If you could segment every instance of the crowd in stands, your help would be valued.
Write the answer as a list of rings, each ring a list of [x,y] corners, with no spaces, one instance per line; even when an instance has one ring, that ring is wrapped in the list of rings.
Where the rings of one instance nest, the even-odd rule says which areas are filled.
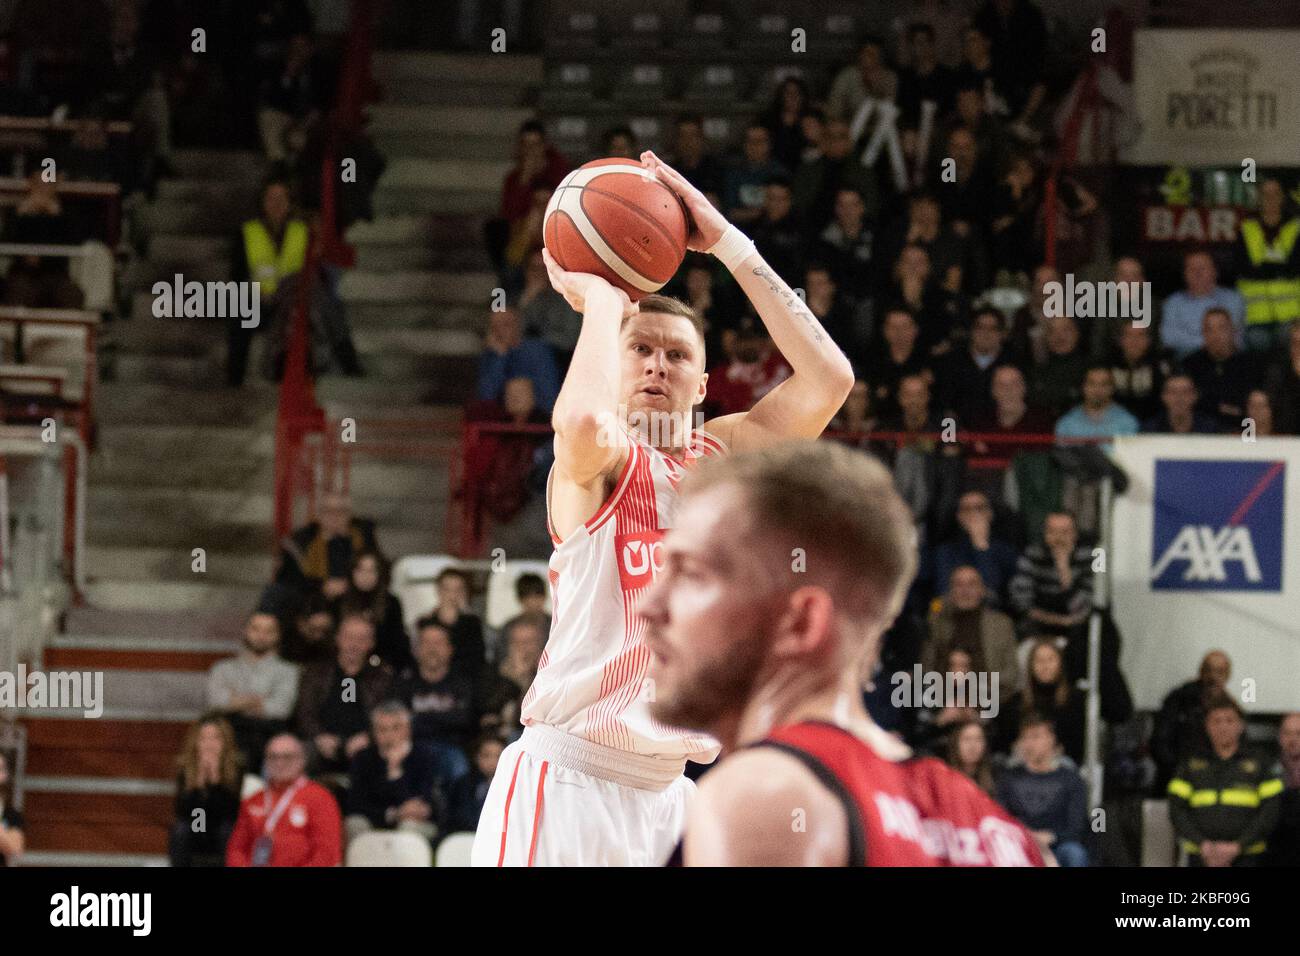
[[[1184,252],[1182,289],[1156,289],[1146,313],[1123,291],[1124,316],[1093,317],[1048,304],[1065,268],[1117,283],[1145,283],[1148,267],[1137,250],[1115,249],[1110,265],[1087,239],[1102,226],[1099,198],[1067,168],[1056,181],[1057,208],[1045,209],[1047,179],[1060,149],[1045,61],[1047,27],[1032,0],[986,0],[961,24],[913,23],[895,46],[871,37],[822,90],[797,73],[780,79],[732,148],[715,148],[699,115],[676,116],[667,159],[753,240],[772,268],[795,289],[852,361],[859,380],[829,432],[885,459],[916,519],[922,568],[903,615],[886,638],[882,668],[864,681],[875,719],[923,749],[962,758],[962,765],[1005,768],[995,791],[1070,865],[1098,859],[1102,852],[1083,815],[1084,678],[1099,516],[1097,488],[1110,438],[1138,434],[1295,435],[1300,364],[1300,218],[1277,178],[1261,175],[1258,210],[1246,215],[1231,256],[1193,247]],[[595,156],[560,154],[541,119],[523,123],[487,243],[511,303],[491,317],[473,416],[504,421],[508,394],[530,382],[539,412],[571,359],[581,322],[546,285],[540,262],[541,213],[558,181],[575,165],[598,156],[638,157],[643,146],[628,125],[608,129]],[[746,410],[791,372],[729,274],[709,256],[690,254],[668,290],[705,318],[709,381],[704,418]],[[1113,735],[1101,758],[1140,766],[1130,791],[1155,795],[1155,740],[1148,745],[1118,665],[1121,634],[1108,614],[1102,614],[1101,712]],[[928,670],[998,674],[1003,716],[990,722],[958,708],[918,714],[889,704],[890,674],[908,674],[918,661]],[[499,494],[519,514],[544,495],[549,440],[519,431],[514,448],[494,434],[480,469],[509,479]],[[885,149],[873,164],[862,160],[883,102],[894,105],[907,178],[896,177]],[[1156,758],[1176,763],[1211,747],[1196,716],[1197,740]],[[1047,215],[1059,226],[1061,271],[1047,263]],[[473,513],[491,525],[493,502],[487,497]],[[944,426],[979,437],[943,440]],[[1192,860],[1223,858],[1197,850]]]
[[[1182,288],[1151,296],[1145,317],[1077,315],[1072,303],[1049,308],[1049,293],[1066,276],[1046,262],[1045,183],[1057,148],[1040,55],[1029,53],[1045,34],[1041,14],[1029,0],[988,0],[967,24],[959,58],[944,62],[931,24],[915,23],[892,58],[883,41],[871,39],[823,92],[796,76],[781,79],[766,108],[749,122],[735,151],[714,151],[699,115],[677,117],[668,160],[753,238],[770,265],[796,289],[853,362],[860,383],[832,430],[904,433],[879,449],[896,468],[930,548],[958,533],[956,505],[962,483],[981,484],[997,472],[967,464],[970,457],[1007,457],[1027,434],[1105,445],[1108,438],[1135,433],[1268,435],[1295,433],[1300,375],[1300,246],[1295,241],[1300,219],[1277,178],[1261,175],[1258,212],[1245,218],[1235,251],[1218,259],[1206,248],[1185,251]],[[507,392],[531,385],[536,414],[545,415],[576,344],[580,321],[548,284],[540,257],[542,212],[557,182],[585,156],[566,159],[549,140],[544,121],[525,121],[486,241],[511,302],[491,316],[471,419],[527,421],[506,409]],[[707,417],[746,410],[791,372],[730,276],[710,257],[691,253],[668,290],[704,316],[710,389],[700,411]],[[1071,475],[1044,465],[1046,452],[1016,459],[1014,491],[993,494],[999,520],[1011,520],[1018,546],[1037,538],[1048,506],[1075,510],[1085,539],[1097,528],[1088,502],[1074,502]],[[507,520],[542,494],[548,462],[544,439],[534,435],[532,456],[495,436],[484,469],[498,453],[499,492],[470,502],[473,520]],[[858,110],[882,98],[899,107],[898,141],[917,182],[901,189],[885,157],[868,167],[860,159],[874,129]],[[1056,215],[1080,226],[1100,224],[1098,199],[1066,172],[1058,179]],[[1092,245],[1074,268],[1116,283],[1145,283],[1147,270],[1139,256],[1120,249],[1109,267]],[[994,436],[998,442],[928,444],[921,434],[939,430],[946,421],[960,430]],[[603,153],[636,157],[643,146],[621,125],[602,137]],[[935,104],[929,148],[922,144],[921,103]],[[491,515],[496,500],[511,502],[504,515]],[[1089,460],[1078,454],[1066,460],[1079,468]]]
[[[1080,767],[1086,754],[1084,677],[1097,529],[1096,457],[1024,445],[1030,435],[1105,443],[1135,433],[1185,434],[1300,434],[1300,219],[1280,182],[1265,172],[1231,257],[1196,248],[1184,256],[1182,285],[1151,303],[1150,323],[1051,313],[1048,290],[1065,275],[1046,262],[1045,186],[1056,152],[1043,17],[1031,0],[986,0],[968,21],[914,23],[895,43],[870,38],[823,88],[797,76],[782,77],[732,145],[711,143],[700,115],[676,116],[666,158],[755,240],[757,247],[852,359],[858,379],[831,433],[886,460],[917,522],[922,570],[862,692],[875,720],[923,751],[943,757],[1001,800],[1067,865],[1117,859],[1092,828]],[[438,576],[438,605],[412,624],[389,589],[391,564],[373,523],[354,515],[345,496],[324,496],[317,520],[283,541],[277,575],[245,622],[240,653],[210,671],[207,714],[192,727],[178,758],[174,865],[332,865],[341,862],[345,837],[392,828],[433,841],[474,827],[503,746],[519,734],[519,710],[547,643],[546,581],[527,574],[518,580],[519,615],[495,631],[483,623],[472,576],[452,567]],[[233,239],[236,278],[257,278],[277,303],[289,301],[314,213],[293,205],[313,200],[341,45],[319,31],[304,0],[213,0],[199,8],[173,0],[17,0],[0,6],[0,106],[7,115],[48,116],[58,108],[95,122],[60,147],[58,167],[148,193],[182,146],[256,146],[272,170],[253,215]],[[1182,850],[1203,865],[1300,864],[1300,714],[1282,719],[1273,758],[1231,697],[1227,655],[1209,654],[1196,678],[1170,692],[1149,733],[1140,726],[1118,665],[1120,632],[1103,614],[1101,698],[1109,797],[1167,795]],[[540,119],[523,123],[487,243],[509,306],[490,316],[470,420],[545,428],[582,323],[548,281],[540,256],[542,214],[559,179],[588,156],[563,156]],[[731,278],[711,257],[691,254],[668,290],[705,317],[709,380],[706,417],[746,410],[791,372]],[[514,558],[549,554],[543,503],[550,441],[537,431],[497,432],[469,452],[461,495],[466,512]],[[0,226],[7,242],[79,242],[91,228],[35,170],[23,169],[28,189]],[[973,707],[898,708],[890,702],[894,675],[911,676],[913,665],[950,675],[996,675],[997,717]],[[77,306],[83,295],[61,261],[17,257],[4,278],[4,305]],[[1097,227],[1101,205],[1086,183],[1067,174],[1058,180],[1058,235],[1087,236]],[[360,372],[327,270],[313,307],[324,348],[345,372]],[[907,181],[900,186],[887,153],[868,166],[860,158],[874,131],[863,105],[885,101],[895,106]],[[1143,282],[1151,265],[1125,248],[1106,264],[1078,243],[1063,260],[1118,282]],[[0,753],[0,865],[22,854],[25,830]],[[637,157],[643,145],[628,125],[606,130],[599,155]],[[245,378],[250,339],[232,324],[227,374],[232,386]],[[364,189],[341,197],[339,226],[365,214]],[[101,124],[131,121],[125,149]],[[383,164],[352,150],[372,183]],[[207,29],[207,55],[192,48],[196,27]],[[943,440],[948,425],[981,439]],[[973,467],[976,459],[1003,457],[1005,468]]]
[[[433,842],[453,832],[473,830],[501,749],[520,734],[520,704],[536,673],[549,629],[546,583],[537,574],[521,574],[514,585],[519,612],[494,631],[473,610],[470,573],[450,566],[437,575],[437,604],[408,629],[401,602],[389,589],[389,562],[379,547],[373,522],[353,516],[347,497],[333,493],[323,499],[319,519],[284,539],[276,579],[268,585],[258,608],[246,618],[240,654],[214,664],[209,675],[208,713],[194,726],[179,757],[176,814],[171,850],[173,865],[250,865],[257,857],[257,838],[283,796],[288,816],[273,823],[294,835],[286,847],[274,839],[273,864],[331,865],[341,860],[340,826],[350,839],[375,829],[409,830]],[[204,810],[205,827],[197,832],[192,824],[197,810]],[[246,797],[246,775],[262,782]]]
[[[288,313],[306,257],[310,229],[317,224],[322,156],[332,136],[357,161],[355,182],[338,189],[333,229],[370,216],[370,195],[385,163],[364,132],[330,127],[344,50],[342,25],[330,5],[311,0],[220,0],[197,6],[173,0],[71,0],[58,4],[12,0],[0,4],[0,115],[66,121],[66,127],[6,139],[2,157],[27,184],[27,193],[4,208],[0,237],[6,243],[76,245],[88,240],[114,242],[103,230],[102,201],[78,197],[74,186],[87,181],[119,185],[120,210],[128,224],[143,201],[154,196],[159,180],[176,176],[175,151],[184,148],[242,148],[260,152],[268,177],[254,213],[232,239],[232,280],[262,282],[267,378],[282,372]],[[90,308],[65,256],[13,256],[0,289],[0,304],[40,308]],[[315,369],[359,375],[361,370],[338,296],[336,267],[323,262],[311,302]],[[254,330],[230,323],[227,383],[242,385]],[[148,229],[133,230],[134,253],[144,256]],[[96,304],[112,317],[112,304]]]

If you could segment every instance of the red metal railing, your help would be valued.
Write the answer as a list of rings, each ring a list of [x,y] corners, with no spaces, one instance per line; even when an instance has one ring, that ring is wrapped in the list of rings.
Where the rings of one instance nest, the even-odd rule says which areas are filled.
[[[1057,218],[1059,207],[1059,180],[1063,171],[1077,165],[1080,141],[1086,119],[1092,120],[1091,145],[1095,152],[1101,143],[1102,103],[1098,83],[1099,72],[1103,64],[1111,66],[1124,81],[1130,81],[1133,25],[1123,10],[1115,6],[1105,14],[1106,51],[1090,61],[1076,86],[1077,95],[1063,130],[1058,150],[1046,177],[1043,202],[1044,230],[1044,263],[1055,268],[1057,257]]]
[[[1097,85],[1097,66],[1094,62],[1088,66],[1080,81],[1077,97],[1063,134],[1061,143],[1045,182],[1043,206],[1044,224],[1044,260],[1046,265],[1056,267],[1057,217],[1059,208],[1058,187],[1059,179],[1063,170],[1075,164],[1084,117],[1091,114],[1095,123],[1098,117],[1097,110],[1099,99]]]
[[[370,62],[375,23],[383,0],[353,0],[349,27],[340,74],[337,103],[330,116],[321,164],[320,214],[312,230],[312,237],[297,288],[297,297],[292,312],[277,412],[274,496],[275,539],[277,543],[292,530],[295,497],[300,489],[314,493],[314,482],[303,483],[302,470],[310,436],[325,436],[325,411],[317,403],[309,363],[309,309],[322,262],[345,267],[354,263],[354,252],[344,242],[337,229],[336,204],[339,147],[345,137],[360,131],[364,122],[363,108],[375,91]],[[314,513],[314,499],[309,506]]]
[[[869,443],[898,449],[918,441],[927,441],[956,446],[966,451],[965,463],[968,468],[979,470],[995,470],[1006,468],[1018,452],[1061,446],[1101,444],[1109,440],[1102,438],[1065,438],[1043,433],[1011,435],[958,430],[954,433],[890,431],[877,430],[854,432],[838,430],[825,432],[822,438],[850,442],[859,448]],[[461,443],[452,461],[451,486],[453,493],[449,498],[446,519],[446,552],[467,559],[480,555],[491,526],[487,516],[466,514],[467,497],[454,493],[464,483],[464,462],[472,457],[485,436],[506,434],[548,437],[554,433],[549,425],[520,425],[498,422],[467,421],[463,424]]]

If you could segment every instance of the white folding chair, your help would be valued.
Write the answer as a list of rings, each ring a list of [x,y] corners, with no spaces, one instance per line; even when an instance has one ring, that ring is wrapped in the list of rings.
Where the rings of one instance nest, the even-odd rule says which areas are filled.
[[[241,800],[245,800],[265,789],[265,782],[261,777],[254,774],[249,773],[244,775],[241,787]]]
[[[432,850],[427,839],[413,832],[395,831],[373,831],[356,836],[348,845],[345,866],[350,867],[429,867],[433,865]]]
[[[402,558],[397,561],[392,570],[390,590],[401,602],[405,627],[408,633],[415,633],[415,622],[429,613],[438,605],[436,579],[444,569],[460,564],[454,557],[447,555],[417,555]]]
[[[506,562],[502,570],[488,574],[486,597],[486,625],[497,631],[510,619],[520,613],[521,607],[515,592],[516,583],[523,574],[532,573],[541,577],[544,582],[548,580],[548,563],[538,560],[515,560]],[[548,586],[545,608],[548,614],[551,609],[551,597]]]
[[[1146,867],[1167,867],[1176,865],[1178,860],[1178,841],[1169,816],[1168,801],[1164,799],[1145,799],[1142,803],[1142,821],[1141,866]]]
[[[471,865],[471,853],[474,840],[474,834],[469,832],[461,832],[448,835],[439,845],[436,856],[435,867],[467,867]]]

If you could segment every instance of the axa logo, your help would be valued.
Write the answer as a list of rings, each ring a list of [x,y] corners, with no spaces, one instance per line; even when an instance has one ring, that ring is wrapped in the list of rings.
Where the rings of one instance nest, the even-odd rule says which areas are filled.
[[[1282,585],[1284,517],[1285,461],[1250,461],[1157,460],[1156,467],[1151,583],[1154,590],[1225,590],[1280,591]]]
[[[1215,527],[1187,525],[1183,528],[1162,555],[1152,572],[1153,578],[1159,578],[1175,562],[1183,562],[1185,580],[1204,582],[1223,582],[1229,579],[1229,568],[1235,562],[1245,580],[1256,584],[1263,578],[1249,527]]]
[[[651,583],[663,567],[662,546],[663,530],[653,530],[615,536],[615,544],[620,580],[624,590],[635,590]]]

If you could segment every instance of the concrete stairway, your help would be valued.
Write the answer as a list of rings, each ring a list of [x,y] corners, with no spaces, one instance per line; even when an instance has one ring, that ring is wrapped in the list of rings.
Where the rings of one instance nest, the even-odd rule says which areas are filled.
[[[390,449],[386,464],[358,456],[352,470],[353,494],[359,508],[378,518],[381,545],[392,556],[441,550],[448,491],[444,461],[458,441],[459,408],[472,394],[484,326],[496,279],[481,243],[483,224],[495,211],[518,124],[531,113],[522,107],[542,78],[539,58],[383,52],[375,57],[375,76],[385,93],[384,103],[371,108],[370,132],[390,163],[375,192],[375,220],[354,225],[346,236],[357,252],[357,266],[345,276],[340,288],[367,375],[362,381],[328,377],[318,384],[318,395],[332,418],[353,417],[358,421],[358,442],[383,441]],[[402,444],[422,450],[399,466]],[[395,419],[410,425],[384,427]]]
[[[176,157],[180,178],[162,183],[154,202],[134,215],[148,255],[122,278],[136,289],[130,322],[114,323],[115,377],[100,387],[99,445],[91,460],[87,525],[88,606],[70,611],[65,632],[45,652],[46,669],[103,671],[106,705],[100,720],[54,711],[29,720],[28,802],[30,865],[140,865],[164,863],[176,756],[186,728],[203,711],[206,668],[236,649],[242,621],[270,574],[275,387],[260,380],[255,363],[242,390],[223,385],[224,331],[219,321],[154,318],[150,286],[177,273],[200,281],[228,279],[231,236],[254,207],[262,165],[253,154],[188,150]],[[460,407],[471,393],[484,321],[495,281],[481,246],[482,223],[494,211],[521,110],[542,72],[536,59],[397,53],[377,55],[376,74],[388,97],[372,111],[372,133],[391,164],[375,193],[376,219],[348,231],[359,258],[340,286],[366,377],[325,376],[316,389],[330,419],[354,418],[359,429],[349,477],[356,512],[376,519],[380,544],[390,556],[441,551],[448,494],[446,462],[459,439]],[[205,548],[206,572],[192,571],[194,548]]]
[[[49,671],[93,671],[103,674],[103,714],[90,720],[81,712],[49,711],[27,721],[28,761],[25,785],[29,851],[23,865],[98,866],[164,865],[174,789],[175,759],[189,724],[203,709],[206,670],[217,660],[234,652],[241,615],[240,611],[136,611],[76,607],[69,612],[68,633],[57,637],[45,651],[44,666]]]

